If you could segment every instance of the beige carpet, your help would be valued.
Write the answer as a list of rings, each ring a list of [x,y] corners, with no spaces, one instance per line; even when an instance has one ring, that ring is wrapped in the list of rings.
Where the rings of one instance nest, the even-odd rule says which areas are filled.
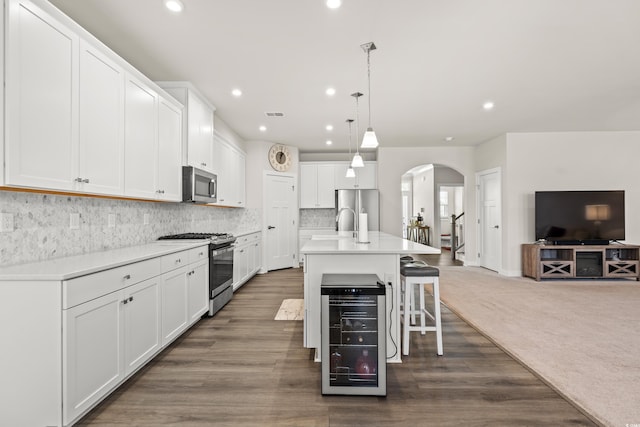
[[[277,312],[274,320],[303,320],[304,316],[304,299],[284,299],[279,308]]]
[[[596,281],[584,280],[536,282],[526,278],[506,278],[484,269],[471,267],[441,267],[441,299],[447,306],[536,373],[585,412],[604,425],[622,427],[629,425],[640,425],[640,283],[633,281]],[[446,356],[446,334],[444,340]]]

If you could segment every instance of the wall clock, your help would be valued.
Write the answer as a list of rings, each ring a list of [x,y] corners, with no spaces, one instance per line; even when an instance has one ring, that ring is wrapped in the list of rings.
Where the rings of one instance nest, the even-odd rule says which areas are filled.
[[[274,170],[282,172],[287,171],[290,167],[292,162],[290,153],[287,147],[280,144],[276,144],[271,147],[269,151],[269,161],[271,165]]]

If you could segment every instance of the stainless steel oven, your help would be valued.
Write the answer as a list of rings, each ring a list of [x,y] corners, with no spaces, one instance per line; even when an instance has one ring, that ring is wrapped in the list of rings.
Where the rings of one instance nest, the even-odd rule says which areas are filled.
[[[213,316],[218,311],[232,298],[233,294],[232,281],[233,283],[233,272],[234,250],[233,244],[225,247],[212,248],[215,245],[210,245],[210,267],[209,271],[210,275],[210,303],[209,316]]]
[[[212,316],[231,300],[233,295],[233,289],[232,285],[233,281],[234,243],[236,239],[233,235],[225,233],[185,233],[174,235],[162,236],[158,240],[209,240],[209,310],[208,315]]]

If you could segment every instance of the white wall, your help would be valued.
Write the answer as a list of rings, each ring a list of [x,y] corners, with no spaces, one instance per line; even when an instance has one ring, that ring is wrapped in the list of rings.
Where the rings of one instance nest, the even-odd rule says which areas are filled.
[[[271,166],[268,159],[268,155],[270,148],[275,144],[267,141],[247,141],[246,145],[246,195],[247,207],[263,209],[263,187],[264,171],[268,171],[278,174]],[[292,158],[292,163],[290,169],[286,174],[293,174],[299,177],[299,152],[297,147],[291,146],[287,146]]]
[[[510,274],[521,274],[521,244],[534,241],[534,192],[548,190],[625,190],[626,212],[626,243],[640,244],[640,193],[638,160],[640,156],[640,132],[625,132],[571,132],[549,133],[522,133],[506,135],[506,167],[503,173],[503,218],[508,218],[508,222],[503,224],[507,241],[503,249],[505,260],[505,270]]]
[[[469,215],[467,219],[465,264],[472,265],[476,263],[476,237],[475,178],[474,147],[411,147],[403,148],[379,147],[378,152],[378,183],[380,194],[381,231],[398,236],[402,236],[402,216],[400,183],[402,174],[415,166],[432,163],[450,167],[465,176],[465,208]]]
[[[411,217],[415,217],[420,213],[423,218],[423,223],[432,228],[434,227],[435,198],[434,191],[434,170],[433,168],[415,175],[412,180],[413,196],[413,210],[411,213]]]

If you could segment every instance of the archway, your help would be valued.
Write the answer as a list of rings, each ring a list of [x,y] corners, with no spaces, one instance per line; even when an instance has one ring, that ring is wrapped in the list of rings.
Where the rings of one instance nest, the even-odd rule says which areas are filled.
[[[406,171],[401,177],[402,221],[403,237],[419,241],[442,249],[444,255],[445,251],[453,251],[453,259],[463,259],[465,238],[464,215],[465,206],[464,187],[465,177],[456,170],[445,165],[428,163],[416,166]]]

